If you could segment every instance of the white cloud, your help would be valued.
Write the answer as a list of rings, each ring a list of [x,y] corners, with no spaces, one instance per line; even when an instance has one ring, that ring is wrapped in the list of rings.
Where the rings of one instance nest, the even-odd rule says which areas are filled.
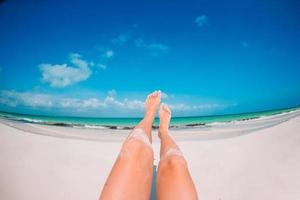
[[[196,17],[195,21],[198,26],[201,27],[202,27],[207,24],[208,17],[205,15],[201,15],[197,17]]]
[[[170,48],[166,45],[162,43],[158,42],[146,42],[142,39],[138,37],[136,37],[137,33],[135,33],[135,30],[131,30],[126,33],[121,34],[111,40],[112,43],[116,45],[123,45],[126,43],[131,42],[129,43],[133,42],[134,46],[138,48],[142,48],[149,51],[152,55],[158,55],[168,53]],[[135,24],[131,26],[135,29],[139,26],[137,24]]]
[[[97,64],[97,67],[103,70],[105,70],[107,67],[107,65],[103,64]]]
[[[108,65],[100,63],[96,63],[92,61],[88,64],[90,65],[88,66],[95,67],[98,69],[104,70],[108,67],[106,66]]]
[[[107,58],[112,58],[114,56],[115,52],[112,50],[106,50],[102,55],[102,57]]]
[[[129,40],[130,40],[131,36],[128,34],[121,34],[111,40],[113,44],[119,45],[123,45],[124,44]]]
[[[0,96],[0,103],[3,104],[13,107],[15,107],[18,105],[22,105],[32,107],[49,107],[54,106],[53,102],[49,96],[49,95],[42,94],[38,94],[32,95],[33,94],[29,92],[25,92],[5,91],[1,91]]]
[[[151,44],[150,44],[146,47],[150,50],[156,52],[163,53],[167,53],[169,51],[169,47],[163,44],[157,43],[153,43]]]
[[[56,102],[56,105],[50,108],[57,108],[59,109],[66,108],[78,110],[87,109],[93,109],[105,106],[103,102],[96,98],[79,99],[73,98],[63,97],[59,97],[51,95],[47,95],[53,100],[51,101]],[[32,94],[33,96],[36,94]]]
[[[108,97],[109,96],[115,97],[117,95],[117,91],[113,89],[107,92],[108,93]]]
[[[163,99],[165,99],[169,98],[169,95],[163,92],[161,92],[161,98]]]
[[[175,111],[199,111],[210,110],[219,108],[223,107],[223,105],[212,103],[214,104],[208,104],[194,105],[190,105],[182,103],[178,104],[171,104],[169,105],[172,110]]]
[[[0,104],[8,107],[17,109],[24,108],[32,110],[49,111],[57,113],[62,113],[65,115],[71,115],[73,114],[80,115],[85,112],[89,116],[94,115],[98,116],[100,115],[105,117],[110,116],[118,117],[122,116],[126,117],[135,116],[141,116],[144,112],[145,101],[144,96],[138,99],[136,98],[128,99],[130,98],[118,98],[116,90],[111,90],[107,92],[107,95],[100,98],[94,95],[81,95],[86,98],[79,98],[72,96],[72,97],[65,95],[34,92],[21,92],[10,90],[0,91]],[[189,104],[183,103],[174,103],[170,102],[168,103],[174,115],[196,115],[200,113],[208,113],[211,111],[221,110],[231,105],[227,105],[215,103]]]
[[[120,108],[124,108],[125,106],[125,104],[123,102],[119,101],[116,99],[114,98],[116,97],[108,96],[104,99],[104,101],[106,106],[110,105],[114,107]]]
[[[83,60],[79,54],[71,54],[70,57],[70,62],[75,65],[73,66],[69,66],[66,64],[40,64],[39,66],[42,73],[42,81],[50,84],[51,87],[63,88],[64,87],[75,84],[81,81],[83,81],[89,78],[92,73],[92,72],[89,67],[89,63],[85,60]]]
[[[136,47],[146,47],[146,45],[144,41],[145,40],[143,40],[140,38],[136,39],[134,42]]]
[[[143,48],[149,51],[151,54],[156,55],[168,53],[169,49],[170,48],[166,45],[161,43],[146,43],[143,39],[139,38],[134,41],[136,47],[139,48]]]
[[[144,110],[145,105],[144,101],[136,100],[131,100],[125,99],[124,102],[125,100],[125,105],[126,105],[128,109],[134,110],[136,109],[140,110]]]
[[[27,92],[20,92],[9,90],[5,90],[0,92],[0,104],[2,104],[11,107],[15,107],[20,106],[34,108],[42,108],[47,109],[52,108],[63,109],[67,108],[75,110],[90,109],[115,109],[128,110],[126,109],[135,110],[142,110],[144,107],[144,102],[136,99],[130,100],[126,98],[122,100],[118,100],[116,97],[117,94],[115,90],[109,91],[107,96],[103,98],[87,98],[85,99],[73,98],[57,95],[47,94],[43,93]]]

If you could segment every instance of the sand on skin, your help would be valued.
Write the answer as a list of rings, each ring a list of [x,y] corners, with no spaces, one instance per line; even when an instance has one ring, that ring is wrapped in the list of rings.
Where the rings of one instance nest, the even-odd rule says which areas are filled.
[[[300,199],[300,116],[275,126],[237,137],[215,140],[180,141],[179,144],[189,164],[189,168],[201,199],[215,200],[224,199],[232,200],[273,199],[282,199],[295,200]],[[0,123],[0,199],[10,200],[17,199],[26,199],[30,200],[41,199],[47,200],[58,199],[97,199],[100,191],[120,149],[121,141],[97,141],[60,138],[28,133]],[[156,166],[158,162],[159,145],[158,140],[154,140],[155,162]]]

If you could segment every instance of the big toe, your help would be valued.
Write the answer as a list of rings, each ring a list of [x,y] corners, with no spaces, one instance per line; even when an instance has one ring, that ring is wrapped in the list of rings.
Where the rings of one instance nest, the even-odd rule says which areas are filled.
[[[161,95],[161,91],[159,90],[157,91],[155,91],[153,95],[153,97],[160,97]]]
[[[157,91],[155,91],[153,92],[148,95],[148,99],[150,99],[156,96]]]

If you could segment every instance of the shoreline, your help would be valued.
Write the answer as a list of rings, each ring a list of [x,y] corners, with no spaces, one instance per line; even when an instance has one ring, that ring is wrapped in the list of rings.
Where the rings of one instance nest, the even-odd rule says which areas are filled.
[[[224,123],[217,122],[205,125],[196,126],[188,126],[177,128],[170,128],[170,132],[176,139],[181,141],[190,140],[210,140],[221,139],[239,136],[250,133],[277,125],[300,115],[300,109],[292,111],[269,116],[246,120],[233,121]],[[5,124],[16,129],[30,133],[62,138],[69,138],[85,140],[108,141],[122,141],[128,134],[132,128],[120,129],[109,129],[104,127],[92,128],[87,128],[68,126],[57,126],[41,124],[28,123],[0,118],[0,123]],[[159,140],[157,136],[157,129],[153,129],[153,142],[158,142]]]
[[[142,118],[100,118],[78,117],[67,117],[35,115],[23,114],[4,112],[0,112],[0,118],[13,121],[34,124],[54,126],[65,127],[83,128],[92,129],[100,129],[123,130],[129,130],[133,128]],[[173,117],[171,121],[170,128],[175,129],[180,129],[211,126],[212,124],[221,123],[228,123],[245,121],[258,119],[262,118],[275,116],[299,111],[300,109],[299,107],[290,108],[264,111],[244,113],[221,115],[200,116],[182,117]],[[152,128],[154,129],[158,129],[159,118],[155,118],[155,121]]]

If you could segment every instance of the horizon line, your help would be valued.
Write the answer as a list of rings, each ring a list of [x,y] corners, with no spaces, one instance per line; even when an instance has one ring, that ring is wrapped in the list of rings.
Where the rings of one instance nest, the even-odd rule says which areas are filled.
[[[188,118],[207,117],[223,116],[232,115],[236,115],[249,114],[254,113],[267,112],[292,109],[300,109],[300,103],[299,105],[290,107],[285,107],[270,109],[261,110],[255,111],[245,112],[229,113],[223,114],[207,115],[203,115],[185,116],[172,116],[172,118]],[[23,113],[13,112],[1,110],[0,109],[0,113],[16,114],[21,115],[33,116],[46,117],[56,117],[65,118],[63,117],[70,118],[85,118],[106,119],[140,119],[144,117],[140,116],[142,117],[94,117],[78,116],[60,115],[56,115],[38,114],[33,114]],[[155,117],[155,119],[157,118],[159,117]]]

